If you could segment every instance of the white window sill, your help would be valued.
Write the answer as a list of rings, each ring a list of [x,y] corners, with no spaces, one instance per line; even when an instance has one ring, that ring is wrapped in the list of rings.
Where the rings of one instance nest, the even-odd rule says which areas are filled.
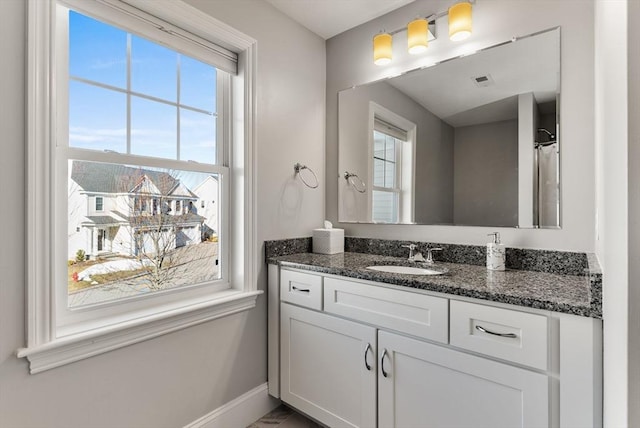
[[[216,298],[196,304],[106,327],[59,338],[38,346],[27,348],[22,348],[17,351],[17,357],[26,357],[30,363],[30,373],[34,374],[136,343],[178,330],[228,315],[255,308],[257,296],[263,291],[244,292],[240,291],[230,291],[225,293],[217,293]]]

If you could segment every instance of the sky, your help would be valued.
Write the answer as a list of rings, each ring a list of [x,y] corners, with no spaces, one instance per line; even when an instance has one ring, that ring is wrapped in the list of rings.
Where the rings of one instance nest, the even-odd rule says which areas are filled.
[[[73,147],[101,150],[111,150],[126,154],[127,131],[131,136],[131,154],[172,159],[177,159],[177,141],[180,134],[180,160],[192,160],[204,163],[215,163],[215,116],[131,95],[131,128],[127,130],[127,97],[125,93],[75,80],[79,78],[125,90],[127,86],[127,42],[131,39],[131,91],[177,103],[180,92],[180,105],[216,113],[216,68],[109,25],[70,10],[69,23],[69,144]],[[180,82],[178,83],[178,64],[180,69]],[[180,126],[178,130],[178,114],[180,118]]]

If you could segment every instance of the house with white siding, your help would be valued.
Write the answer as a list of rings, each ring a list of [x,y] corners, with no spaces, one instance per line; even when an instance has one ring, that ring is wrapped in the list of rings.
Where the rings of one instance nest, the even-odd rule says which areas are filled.
[[[171,174],[155,170],[104,163],[89,162],[74,160],[70,164],[69,194],[69,218],[68,255],[70,259],[75,258],[77,251],[82,250],[91,258],[102,255],[117,254],[136,257],[141,251],[149,255],[157,251],[158,240],[164,249],[177,248],[201,242],[202,227],[206,217],[196,214],[197,195]]]

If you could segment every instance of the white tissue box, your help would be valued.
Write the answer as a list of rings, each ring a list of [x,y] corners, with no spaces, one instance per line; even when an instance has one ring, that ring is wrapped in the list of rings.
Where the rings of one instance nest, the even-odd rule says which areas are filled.
[[[314,253],[325,254],[335,254],[344,252],[344,229],[314,229],[313,232],[312,245]]]

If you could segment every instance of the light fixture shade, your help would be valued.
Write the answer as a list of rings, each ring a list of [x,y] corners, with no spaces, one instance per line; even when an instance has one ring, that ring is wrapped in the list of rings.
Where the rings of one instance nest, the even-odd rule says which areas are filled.
[[[428,20],[421,18],[411,21],[407,26],[408,51],[411,54],[418,54],[426,51],[428,44]]]
[[[470,36],[472,29],[472,7],[471,3],[465,2],[461,2],[450,7],[448,12],[449,24],[449,36],[452,41],[458,41],[463,40]]]
[[[385,65],[391,62],[392,56],[392,36],[387,33],[383,33],[376,35],[373,39],[373,45],[374,63],[377,65]]]
[[[391,63],[391,50],[392,52],[391,43],[392,39],[391,34],[387,33],[380,33],[373,38],[373,63],[376,65],[385,65]]]

